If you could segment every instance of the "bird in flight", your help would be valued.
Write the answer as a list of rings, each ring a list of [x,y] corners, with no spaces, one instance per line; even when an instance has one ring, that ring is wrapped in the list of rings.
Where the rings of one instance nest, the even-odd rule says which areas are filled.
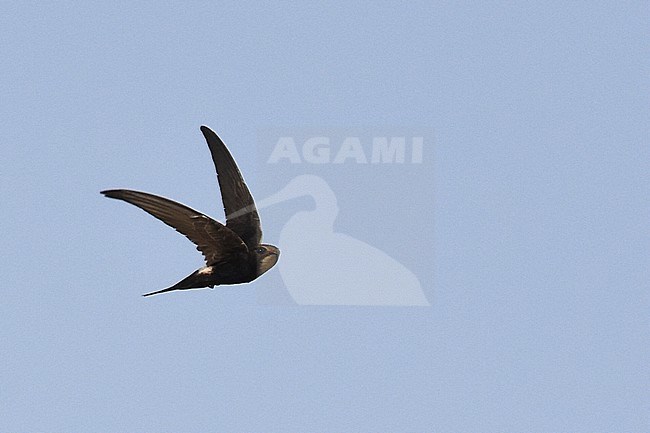
[[[123,200],[140,208],[184,235],[195,244],[204,257],[206,265],[198,269],[182,280],[168,288],[148,293],[142,296],[148,296],[172,291],[208,287],[212,288],[218,285],[246,283],[254,280],[274,266],[278,260],[280,252],[276,246],[261,243],[262,232],[259,218],[254,201],[232,156],[221,139],[209,127],[201,126],[201,130],[208,144],[217,173],[226,219],[225,225],[184,205],[162,197],[143,192],[123,189],[105,190],[100,192],[107,197]]]

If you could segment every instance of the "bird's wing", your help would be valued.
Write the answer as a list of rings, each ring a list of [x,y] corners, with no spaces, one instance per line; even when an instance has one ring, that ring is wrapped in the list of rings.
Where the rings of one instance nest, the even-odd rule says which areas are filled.
[[[200,127],[210,149],[217,174],[226,218],[226,226],[237,234],[249,248],[259,245],[262,235],[260,221],[254,201],[233,158],[223,142],[211,129],[205,126]]]
[[[248,255],[248,249],[239,236],[227,227],[205,215],[186,206],[168,199],[147,193],[129,190],[117,189],[119,190],[107,190],[100,192],[108,197],[123,200],[140,208],[172,227],[185,236],[196,245],[198,250],[204,255],[207,266],[226,260],[234,255]]]

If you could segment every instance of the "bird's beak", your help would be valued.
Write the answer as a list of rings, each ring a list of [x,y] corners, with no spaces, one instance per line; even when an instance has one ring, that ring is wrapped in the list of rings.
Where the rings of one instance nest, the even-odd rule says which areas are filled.
[[[304,187],[294,179],[281,190],[274,194],[260,201],[255,201],[255,206],[258,210],[275,205],[276,204],[302,196],[307,194]],[[228,214],[228,219],[235,218],[249,213],[252,209],[245,207],[229,215]]]
[[[267,207],[299,197],[306,195],[308,195],[308,193],[303,185],[295,179],[290,182],[282,189],[276,193],[262,200],[257,202],[258,209],[261,209]]]

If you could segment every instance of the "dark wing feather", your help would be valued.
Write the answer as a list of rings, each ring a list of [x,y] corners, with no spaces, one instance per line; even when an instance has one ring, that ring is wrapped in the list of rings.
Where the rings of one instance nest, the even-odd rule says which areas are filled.
[[[212,130],[205,126],[200,127],[210,149],[217,174],[226,218],[226,226],[236,233],[248,247],[252,248],[260,243],[262,233],[259,216],[256,209],[254,201],[233,158],[223,142]]]
[[[184,235],[197,246],[204,256],[208,266],[231,258],[235,255],[248,255],[248,249],[241,239],[233,231],[211,218],[184,205],[162,197],[142,192],[121,189],[101,191],[105,196],[116,199],[121,199],[142,209]]]

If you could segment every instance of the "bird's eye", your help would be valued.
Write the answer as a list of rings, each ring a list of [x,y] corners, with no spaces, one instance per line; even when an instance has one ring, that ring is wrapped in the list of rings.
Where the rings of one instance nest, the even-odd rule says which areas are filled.
[[[258,254],[262,254],[262,253],[266,252],[266,249],[262,247],[258,247],[256,250],[256,251]]]

